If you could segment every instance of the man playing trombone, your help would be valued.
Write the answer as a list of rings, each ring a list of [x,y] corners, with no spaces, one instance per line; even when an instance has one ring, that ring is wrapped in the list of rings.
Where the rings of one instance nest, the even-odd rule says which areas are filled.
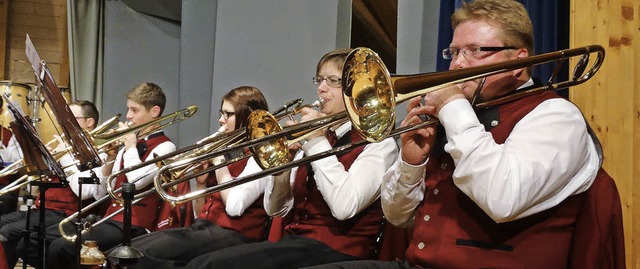
[[[38,232],[31,232],[29,238],[29,249],[25,249],[27,245],[21,234],[25,229],[30,230],[38,223],[38,210],[33,210],[31,213],[30,227],[26,227],[26,213],[23,211],[18,211],[7,214],[0,217],[2,228],[0,228],[0,233],[3,237],[2,242],[5,248],[8,263],[11,268],[16,263],[18,256],[22,257],[27,263],[36,265],[40,262],[36,248],[38,245]],[[66,217],[74,213],[78,208],[79,199],[78,198],[79,191],[78,178],[91,176],[90,170],[79,172],[74,163],[74,159],[70,154],[66,154],[60,158],[59,162],[61,166],[67,168],[64,172],[70,176],[66,177],[69,184],[66,188],[51,188],[46,191],[45,196],[46,201],[45,218],[45,226],[55,228],[60,221]],[[94,104],[88,101],[77,101],[69,105],[72,112],[81,128],[90,131],[94,129],[99,118],[99,114]],[[83,186],[83,190],[81,200],[86,200],[92,198],[99,198],[105,194],[104,190],[100,191],[101,186],[88,184]],[[66,144],[60,140],[59,149],[65,148]],[[93,170],[99,176],[101,175],[99,167]],[[40,206],[39,196],[36,201],[36,208]],[[49,181],[55,182],[58,179],[50,178]],[[46,242],[50,242],[52,238],[48,238]],[[104,159],[107,156],[100,156]]]
[[[135,238],[131,244],[144,255],[136,264],[131,265],[127,268],[175,268],[182,267],[194,258],[202,254],[227,247],[264,240],[268,232],[268,217],[262,205],[263,194],[267,179],[263,178],[219,192],[208,195],[200,206],[193,206],[199,208],[195,222],[189,227],[182,227],[159,231]],[[219,122],[223,131],[227,133],[244,127],[245,122],[251,112],[258,109],[268,110],[267,102],[263,95],[256,87],[243,86],[234,89],[227,93],[222,99]],[[245,158],[238,161],[197,177],[196,191],[202,187],[221,184],[239,177],[250,175],[261,170],[253,158]],[[211,164],[207,160],[202,164],[202,169],[207,169]],[[215,158],[214,163],[221,163],[224,158]]]
[[[130,132],[122,136],[119,140],[124,145],[115,155],[113,151],[108,151],[107,164],[103,165],[102,171],[105,176],[117,171],[140,163],[145,160],[150,159],[155,155],[163,155],[175,150],[175,146],[162,131],[151,132],[155,126],[149,126],[139,132],[147,135],[138,138],[134,132]],[[160,87],[152,83],[142,83],[127,93],[127,119],[133,127],[151,122],[161,116],[166,103],[166,96]],[[157,195],[149,195],[140,202],[132,207],[132,229],[131,233],[133,237],[144,234],[154,229],[159,206],[161,202]],[[47,264],[57,268],[73,268],[78,254],[75,249],[75,244],[64,239],[57,229],[47,229],[47,237],[54,236],[60,237],[51,242],[47,259]],[[101,225],[92,228],[85,239],[96,241],[100,249],[104,251],[122,242],[123,213],[121,212]],[[119,176],[113,181],[116,189],[123,183],[134,180],[137,192],[149,188],[154,175],[150,170],[157,169],[154,165],[150,165]],[[124,206],[116,200],[112,199],[105,215],[106,217]],[[131,127],[123,123],[120,123],[120,128]],[[137,178],[144,174],[149,174],[141,179]]]
[[[248,244],[224,249],[203,255],[190,262],[187,268],[292,268],[336,261],[370,258],[374,255],[376,239],[380,233],[382,214],[379,202],[380,185],[385,171],[393,162],[397,155],[397,148],[392,138],[382,142],[357,148],[349,153],[338,156],[331,156],[271,177],[265,190],[264,207],[271,216],[287,216],[291,221],[285,227],[285,236],[278,242],[266,242]],[[325,54],[319,62],[313,81],[317,86],[318,97],[325,101],[321,112],[308,108],[303,108],[301,121],[306,121],[342,112],[345,108],[342,96],[341,73],[344,60],[350,50],[338,50]],[[363,139],[351,127],[349,122],[330,127],[332,132],[323,129],[309,135],[295,158],[329,150],[336,146]],[[335,133],[335,136],[324,136],[328,133]]]
[[[487,77],[485,83],[475,80],[429,93],[424,97],[425,105],[420,105],[421,97],[411,99],[403,126],[418,124],[421,115],[437,116],[443,128],[428,127],[401,135],[402,145],[401,156],[385,177],[382,194],[382,205],[386,218],[395,225],[414,228],[411,243],[406,252],[407,261],[388,263],[372,261],[349,262],[322,266],[322,268],[566,268],[570,265],[570,253],[575,229],[585,192],[596,179],[608,178],[605,172],[599,173],[600,163],[597,138],[590,134],[584,118],[576,106],[549,90],[502,103],[487,109],[474,109],[474,97],[479,89],[478,102],[491,101],[503,96],[521,92],[534,84],[530,76],[531,68],[518,68]],[[443,57],[451,60],[450,69],[467,68],[527,57],[533,53],[533,31],[531,22],[523,5],[513,0],[476,0],[462,5],[452,16],[454,32],[450,46],[443,51]],[[589,253],[579,253],[581,259]]]

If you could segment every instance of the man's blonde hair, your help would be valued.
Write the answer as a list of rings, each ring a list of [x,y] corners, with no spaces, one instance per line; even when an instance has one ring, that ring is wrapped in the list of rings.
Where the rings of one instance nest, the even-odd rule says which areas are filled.
[[[460,24],[469,21],[478,20],[485,21],[490,24],[493,24],[503,31],[500,37],[505,46],[513,46],[519,48],[526,48],[531,56],[534,54],[533,45],[534,47],[533,26],[524,5],[514,0],[476,0],[471,2],[463,2],[461,8],[457,9],[451,17],[452,26],[454,30]]]
[[[160,115],[162,115],[165,107],[166,101],[166,97],[161,87],[153,83],[147,82],[142,83],[131,90],[126,94],[127,99],[143,105],[147,111],[148,110],[155,106],[159,106],[160,110]]]

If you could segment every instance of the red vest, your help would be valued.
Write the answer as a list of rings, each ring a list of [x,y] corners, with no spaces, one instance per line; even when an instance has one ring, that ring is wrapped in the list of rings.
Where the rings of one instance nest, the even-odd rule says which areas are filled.
[[[333,217],[329,207],[316,186],[311,166],[307,164],[298,168],[293,188],[294,198],[294,206],[292,210],[291,223],[284,228],[287,233],[299,235],[319,241],[327,245],[336,251],[362,259],[368,259],[375,258],[376,240],[380,233],[380,226],[382,222],[382,212],[379,199],[361,212],[347,220],[341,221]],[[337,157],[342,164],[347,171],[360,153],[364,150],[364,145]],[[345,144],[363,139],[355,131],[351,130],[338,141],[338,145]]]
[[[223,228],[236,231],[248,238],[256,240],[264,240],[265,234],[265,230],[268,217],[263,206],[263,196],[261,195],[252,205],[248,207],[242,215],[238,217],[232,217],[225,213],[225,205],[222,200],[220,193],[216,192],[206,197],[206,201],[201,210],[198,216],[199,219],[206,219]],[[242,160],[228,165],[231,176],[236,177],[242,173],[247,163],[248,159]],[[210,177],[214,183],[216,185],[217,181],[213,172]]]
[[[158,214],[161,200],[157,193],[155,192],[149,195],[148,195],[141,201],[132,206],[132,217],[131,224],[135,226],[142,227],[151,230],[156,228],[156,221]],[[146,142],[146,151],[142,152],[141,160],[145,160],[155,147],[162,143],[171,140],[163,134],[147,139]],[[105,216],[109,215],[121,208],[123,208],[123,204],[118,203],[115,199],[110,200],[111,205],[107,210]],[[126,174],[122,174],[116,177],[115,189],[120,188],[123,183],[127,182]],[[123,222],[124,210],[111,219],[115,221]],[[136,191],[137,194],[153,187],[153,184],[144,188]],[[145,140],[142,140],[137,143],[145,142]]]
[[[192,202],[189,202],[173,206],[168,202],[162,201],[160,210],[156,226],[155,231],[181,227],[189,227],[193,222],[194,218]],[[177,196],[187,194],[191,192],[189,181],[184,181],[175,186],[175,191],[172,189],[167,190],[168,195]]]
[[[407,251],[407,258],[411,264],[440,268],[566,268],[573,229],[584,195],[580,194],[568,198],[556,207],[522,219],[506,223],[496,223],[489,217],[470,199],[455,186],[452,179],[454,164],[450,156],[444,152],[440,157],[432,155],[427,164],[426,192],[427,196],[417,210],[412,241]],[[559,97],[554,92],[544,92],[494,108],[499,114],[499,124],[490,130],[496,143],[504,143],[515,125],[539,104],[546,100]],[[485,111],[479,111],[479,119]]]
[[[49,210],[64,211],[67,216],[77,212],[78,208],[79,199],[77,195],[73,192],[69,186],[61,188],[50,188],[46,189],[45,196],[45,208]],[[57,177],[52,177],[47,180],[52,183],[59,183],[60,181]],[[40,195],[36,199],[36,208],[40,208]]]

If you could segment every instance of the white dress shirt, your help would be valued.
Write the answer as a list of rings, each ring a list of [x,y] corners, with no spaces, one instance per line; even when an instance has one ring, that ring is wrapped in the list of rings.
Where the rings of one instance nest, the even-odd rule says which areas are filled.
[[[232,217],[238,217],[242,215],[246,209],[252,205],[263,193],[268,181],[268,177],[264,177],[259,179],[230,188],[225,205],[225,209],[228,215]],[[261,172],[262,170],[253,158],[249,158],[245,167],[241,174],[239,174],[237,178],[245,177],[255,173]]]
[[[394,162],[398,155],[397,146],[393,138],[388,138],[380,142],[366,145],[363,150],[347,171],[335,155],[311,162],[317,187],[322,194],[334,217],[339,220],[346,220],[356,215],[372,203],[379,197],[382,178],[386,171]],[[295,180],[297,167],[279,175],[270,177],[265,191],[264,202],[267,213],[273,216],[285,216],[293,207],[293,197],[291,190]],[[333,149],[326,137],[322,136],[313,139],[303,145],[302,149],[293,159],[301,159],[304,155],[309,156]],[[351,128],[352,123],[348,122],[338,127],[335,131],[338,138],[346,134]],[[289,186],[275,186],[278,184],[289,184]],[[288,175],[289,180],[285,180]]]
[[[127,180],[131,183],[133,182],[137,190],[141,190],[153,182],[153,178],[157,173],[158,169],[156,164],[150,164],[143,167],[126,173]],[[122,170],[120,168],[122,162],[124,161],[124,168],[135,166],[143,162],[140,158],[137,147],[127,149],[123,147],[118,153],[115,160],[112,170],[112,173]],[[165,141],[156,146],[147,156],[147,158],[143,161],[151,160],[157,156],[161,156],[177,150],[172,141]],[[114,184],[116,180],[115,176],[111,183]]]
[[[588,133],[585,120],[577,107],[571,103],[561,98],[555,98],[543,102],[519,121],[515,126],[504,144],[497,144],[479,121],[472,107],[467,100],[456,100],[444,106],[437,116],[445,128],[447,139],[445,149],[452,157],[456,166],[453,175],[454,184],[480,207],[489,216],[496,222],[507,222],[522,218],[548,209],[557,205],[568,197],[585,191],[591,186],[600,166],[598,154],[593,140]],[[413,166],[398,160],[385,176],[382,194],[383,209],[389,221],[397,225],[407,225],[411,223],[416,208],[424,197],[425,184],[423,179],[425,175],[425,165]]]
[[[8,133],[12,135],[11,136],[7,146],[1,149],[0,150],[0,157],[3,162],[11,163],[14,162],[22,160],[23,156],[21,148],[17,141],[15,137],[12,133]]]
[[[70,154],[66,154],[60,158],[59,162],[62,167],[65,168],[65,174],[67,174],[67,180],[72,191],[78,196],[79,190],[79,183],[78,179],[84,177],[91,177],[91,171],[93,171],[97,177],[101,182],[101,184],[82,184],[82,195],[81,199],[84,200],[92,197],[97,200],[101,198],[106,195],[103,182],[105,178],[102,174],[102,167],[97,167],[90,170],[80,171],[75,164],[75,160],[71,156]],[[104,161],[107,157],[107,153],[100,153],[99,158]]]

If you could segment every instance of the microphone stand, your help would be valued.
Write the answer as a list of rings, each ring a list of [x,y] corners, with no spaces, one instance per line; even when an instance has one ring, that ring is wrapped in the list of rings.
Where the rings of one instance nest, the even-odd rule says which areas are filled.
[[[135,187],[134,183],[122,183],[122,197],[124,200],[124,212],[123,235],[123,244],[112,251],[109,255],[110,260],[112,260],[112,264],[116,265],[116,268],[127,268],[128,265],[137,263],[138,259],[144,256],[141,252],[134,247],[131,247],[131,241],[132,237],[131,232],[132,206],[132,202],[135,192]]]
[[[31,219],[31,212],[34,201],[34,197],[32,195],[31,191],[32,191],[30,186],[28,195],[24,196],[23,197],[23,201],[26,205],[27,206],[25,223],[25,230],[23,230],[22,235],[24,239],[25,245],[25,249],[27,250],[29,249],[30,235],[30,228],[29,230]],[[22,266],[23,269],[27,269],[27,263],[23,261]]]
[[[82,194],[83,184],[100,184],[99,179],[93,170],[89,170],[91,175],[88,177],[79,177],[78,180],[79,185],[78,194],[79,201],[78,204],[78,216],[75,223],[76,233],[75,249],[75,253],[78,253],[76,262],[77,266],[77,269],[81,269],[81,263],[82,233],[83,227],[85,223],[91,224],[95,222],[95,216],[89,215],[84,222],[81,220],[82,202]]]
[[[38,235],[38,256],[41,261],[42,268],[46,268],[45,259],[46,261],[45,248],[46,248],[45,241],[45,221],[46,199],[45,194],[48,188],[61,188],[66,187],[67,183],[66,180],[56,183],[41,181],[35,181],[30,184],[32,184],[39,187],[39,196],[40,200],[39,213]]]

